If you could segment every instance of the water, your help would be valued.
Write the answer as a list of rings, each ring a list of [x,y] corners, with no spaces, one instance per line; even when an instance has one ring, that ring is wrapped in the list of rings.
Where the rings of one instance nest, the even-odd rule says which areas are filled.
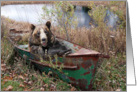
[[[48,17],[46,18],[47,20],[46,20],[42,19],[41,13],[42,15],[43,13],[42,6],[43,8],[44,4],[22,4],[20,5],[6,5],[1,7],[1,15],[17,21],[21,21],[28,22],[33,24],[37,24],[46,23],[46,21],[48,21]],[[78,23],[78,27],[85,27],[89,28],[91,27],[90,22],[93,22],[93,20],[88,14],[88,10],[84,9],[86,8],[81,6],[76,6],[75,9],[74,15],[76,16]],[[107,21],[107,25],[112,27],[113,28],[117,27],[116,26],[116,23],[118,19],[118,17],[114,14],[108,10],[106,12],[107,14],[104,20]],[[54,21],[56,18],[56,16],[54,16],[51,21],[52,23],[52,25],[58,25],[56,21]],[[54,7],[54,6],[50,4],[46,4],[46,8],[51,9],[55,8]]]
[[[35,24],[40,24],[39,19],[41,19],[41,14],[44,12],[42,10],[43,4],[37,4],[39,5],[35,4],[31,4],[29,5],[10,5],[2,6],[1,9],[1,15],[6,16],[4,17],[9,17],[11,19],[18,21],[22,21],[29,22]],[[51,7],[49,4],[48,7]]]
[[[117,23],[119,20],[118,16],[112,12],[111,13],[108,9],[106,12],[106,14],[105,21],[109,21],[106,23],[107,25],[108,26],[112,29],[116,29]]]

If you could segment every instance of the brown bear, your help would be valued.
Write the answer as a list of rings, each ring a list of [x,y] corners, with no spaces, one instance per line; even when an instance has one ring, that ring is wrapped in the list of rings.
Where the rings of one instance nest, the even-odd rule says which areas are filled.
[[[37,54],[41,56],[45,59],[45,53],[46,55],[45,50],[49,51],[48,50],[50,46],[51,47],[53,45],[55,38],[50,29],[51,25],[50,21],[49,21],[44,25],[40,25],[36,26],[32,24],[31,25],[31,31],[29,41],[29,49],[31,53]]]
[[[31,34],[29,40],[29,46],[30,52],[35,53],[33,54],[38,54],[40,56],[44,59],[47,59],[48,58],[47,55],[53,56],[56,55],[61,55],[59,56],[65,55],[71,53],[71,49],[70,49],[62,43],[59,39],[55,38],[55,37],[51,31],[51,24],[49,20],[44,26],[40,25],[38,26],[34,26],[32,23],[31,26],[31,31],[32,29]]]

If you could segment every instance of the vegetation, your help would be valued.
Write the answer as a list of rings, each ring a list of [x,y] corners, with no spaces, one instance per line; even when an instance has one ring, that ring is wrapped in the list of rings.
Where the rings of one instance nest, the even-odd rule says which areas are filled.
[[[117,1],[111,2],[105,2],[104,4],[101,2],[95,2],[91,1],[90,4],[88,1],[88,7],[92,10],[88,12],[89,14],[95,21],[98,26],[91,29],[85,28],[86,27],[79,28],[76,26],[75,28],[71,28],[71,25],[76,25],[77,23],[72,19],[70,22],[70,18],[73,14],[74,7],[71,5],[73,4],[77,5],[76,2],[71,3],[73,2],[68,3],[64,2],[57,2],[55,3],[57,10],[57,11],[48,11],[45,7],[43,7],[43,11],[47,14],[50,12],[54,14],[58,13],[57,17],[60,21],[65,14],[66,11],[71,13],[62,21],[65,25],[63,26],[62,27],[60,22],[60,26],[52,26],[52,31],[54,35],[61,37],[65,39],[69,39],[73,42],[78,44],[86,48],[91,49],[98,51],[103,54],[109,55],[111,57],[108,59],[100,58],[100,60],[96,71],[95,79],[93,83],[93,90],[108,91],[113,91],[120,90],[125,91],[126,89],[126,15],[125,11],[126,9],[125,2],[121,1],[121,2]],[[120,19],[119,24],[116,30],[112,31],[110,29],[104,22],[105,13],[106,9],[108,9],[116,14],[117,14]],[[6,32],[5,27],[8,29],[12,27],[18,30],[22,29],[23,30],[29,30],[29,23],[22,22],[22,23],[11,20],[7,18],[1,17],[2,23],[7,26],[3,27],[1,24],[3,32]],[[6,41],[8,40],[2,39],[1,49],[2,53],[1,52],[2,58],[2,62],[6,63],[6,57],[12,53],[11,48],[10,49],[11,45]],[[2,89],[5,90],[4,88],[8,88],[7,87],[12,84],[12,86],[16,85],[17,88],[20,84],[18,83],[24,83],[22,82],[13,82],[15,81],[4,82],[6,76],[10,76],[9,74],[13,72],[9,71],[8,72],[8,73],[4,71],[2,73]],[[70,86],[67,84],[59,80],[57,80],[55,84],[56,84],[56,90],[71,90],[75,87]],[[45,75],[45,86],[47,82],[48,84],[49,82],[48,88],[52,84],[52,80],[53,78],[48,77],[50,76]],[[26,87],[28,89],[26,90],[31,90],[30,86],[28,86],[23,88],[17,89],[13,87],[15,91],[16,90],[25,90]],[[35,85],[31,87],[36,87],[37,88],[32,90],[41,90],[43,90],[39,88],[44,88],[41,86]],[[27,72],[31,70],[26,68],[26,71],[22,69],[20,69],[26,72],[23,72],[28,74],[33,75],[33,73]],[[42,78],[44,77],[40,76],[38,78],[38,83],[40,83]],[[68,11],[68,6],[70,6],[71,10],[72,11]],[[60,9],[64,9],[64,12],[60,11]],[[12,78],[6,77],[10,80]],[[17,26],[14,24],[20,24]],[[49,89],[43,89],[46,90],[51,90]],[[24,78],[29,78],[28,76]],[[36,83],[34,80],[34,84]],[[43,17],[46,15],[41,16]],[[23,27],[21,25],[22,25],[23,23]],[[15,70],[15,68],[12,69]],[[19,76],[19,74],[16,75]],[[55,29],[60,29],[58,30]]]
[[[69,90],[73,91],[78,90],[70,84],[67,83],[62,81],[57,78],[50,77],[52,73],[51,73],[47,75],[45,73],[41,73],[32,66],[26,65],[26,61],[21,58],[19,58],[15,56],[14,55],[12,44],[7,40],[8,35],[8,31],[5,25],[2,23],[1,27],[2,31],[1,31],[3,35],[2,34],[1,47],[1,66],[1,89],[4,91],[58,91],[60,90],[71,91]],[[60,71],[62,70],[59,67]],[[56,66],[55,67],[56,69]]]
[[[50,21],[56,21],[59,27],[58,28],[59,32],[60,31],[59,33],[61,34],[61,32],[65,32],[66,34],[67,40],[71,40],[70,39],[68,31],[69,29],[71,32],[71,27],[75,27],[74,28],[77,26],[76,17],[75,15],[74,17],[74,6],[68,2],[58,1],[54,3],[54,8],[50,9],[50,10],[46,8],[46,5],[42,8],[44,13],[42,14],[40,15],[42,15],[42,19],[43,19],[47,20],[47,17],[49,21],[50,18]],[[54,20],[51,19],[56,16],[56,19]]]
[[[104,90],[108,91],[113,90],[120,90],[125,91],[126,89],[126,27],[125,25],[126,17],[124,17],[124,12],[123,10],[121,14],[121,10],[116,10],[116,15],[119,11],[118,17],[119,15],[120,21],[121,22],[115,31],[111,31],[109,27],[108,28],[104,22],[104,18],[106,14],[105,11],[111,7],[109,6],[105,7],[100,5],[96,6],[92,1],[91,3],[88,7],[93,10],[89,11],[89,15],[93,18],[98,26],[94,28],[91,29],[83,28],[70,29],[68,33],[70,36],[70,40],[75,43],[77,43],[82,46],[91,49],[96,50],[102,53],[110,56],[110,59],[100,59],[99,65],[97,69],[97,73],[94,82],[93,89],[96,90]],[[59,34],[59,32],[55,30],[56,31],[53,31],[55,35],[60,36],[58,37],[66,38],[64,33]],[[122,3],[124,2],[118,3],[120,2],[110,2],[116,7],[120,7],[121,4],[125,5]],[[113,11],[113,9],[111,9],[109,10]],[[56,28],[54,29],[59,29],[57,28]]]

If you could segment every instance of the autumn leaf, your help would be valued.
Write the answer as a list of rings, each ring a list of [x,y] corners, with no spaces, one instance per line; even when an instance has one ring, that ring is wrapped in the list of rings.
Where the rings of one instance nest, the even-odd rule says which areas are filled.
[[[119,87],[116,91],[122,91]]]
[[[1,64],[1,68],[2,67],[6,68],[6,64]]]
[[[25,78],[21,75],[20,75],[17,77],[24,80]]]
[[[51,83],[50,90],[51,91],[55,91],[56,90],[56,86],[52,84]]]
[[[7,91],[12,91],[13,87],[10,85],[4,90]]]
[[[6,81],[7,82],[9,80],[5,80],[1,83],[4,85]]]
[[[47,88],[48,88],[48,84],[44,84],[43,86]]]
[[[20,84],[19,87],[26,87],[22,84]]]
[[[27,81],[24,81],[24,84],[28,84]]]
[[[9,76],[6,76],[2,79],[7,80],[12,80],[13,78]]]
[[[76,88],[72,87],[71,90],[72,91],[76,91]]]
[[[6,64],[1,64],[1,71],[6,71]]]
[[[25,77],[28,77],[28,74],[24,74]]]
[[[40,91],[44,91],[44,88],[42,87],[41,86]]]
[[[28,84],[31,85],[32,85],[32,81],[29,81]]]
[[[28,91],[27,87],[26,89],[25,87],[24,91]]]

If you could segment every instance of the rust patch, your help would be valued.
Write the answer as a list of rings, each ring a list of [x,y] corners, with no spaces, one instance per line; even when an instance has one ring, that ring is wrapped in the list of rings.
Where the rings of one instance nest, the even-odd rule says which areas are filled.
[[[91,73],[89,72],[85,72],[85,73],[81,75],[86,75]]]
[[[89,61],[88,62],[84,62],[80,65],[85,69],[89,68],[89,67],[93,64]]]
[[[88,86],[88,90],[92,90],[92,84],[93,78],[92,78],[89,85]]]
[[[100,57],[92,57],[90,58],[94,61],[98,61],[98,58]]]
[[[72,81],[76,81],[76,79],[72,77],[70,77],[68,78]]]
[[[87,85],[87,80],[83,79],[78,79],[79,85],[78,83],[79,87],[83,90],[87,90],[85,89]]]
[[[91,59],[91,57],[82,57],[84,61]]]
[[[96,66],[97,62],[98,61],[93,61],[94,66]]]

